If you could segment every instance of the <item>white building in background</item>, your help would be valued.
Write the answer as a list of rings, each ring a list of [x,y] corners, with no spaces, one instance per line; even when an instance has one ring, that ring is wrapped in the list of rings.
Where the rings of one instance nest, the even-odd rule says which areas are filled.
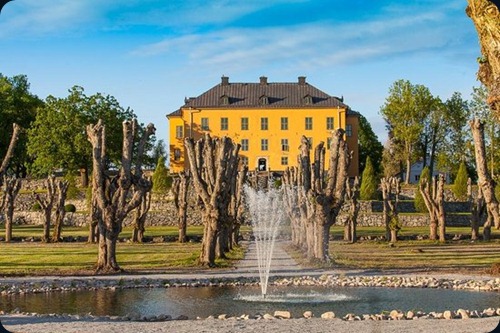
[[[412,164],[410,170],[410,176],[409,183],[411,184],[415,184],[419,182],[420,177],[421,173],[424,168],[423,160],[422,159]],[[441,173],[445,175],[445,180],[447,184],[451,183],[451,178],[449,173],[445,171],[440,170],[439,171],[435,165],[433,172],[432,177],[439,175]],[[402,177],[404,183],[406,180],[406,170],[402,170]]]

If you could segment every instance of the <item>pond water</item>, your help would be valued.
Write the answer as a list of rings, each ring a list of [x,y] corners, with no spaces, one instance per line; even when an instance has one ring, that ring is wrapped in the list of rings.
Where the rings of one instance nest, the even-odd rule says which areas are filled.
[[[166,314],[171,316],[186,315],[191,318],[222,314],[237,316],[244,314],[272,313],[276,310],[286,310],[291,312],[294,317],[302,316],[304,311],[310,310],[317,316],[326,311],[334,311],[339,317],[348,313],[363,314],[374,314],[395,309],[406,311],[411,310],[425,312],[464,309],[481,310],[491,307],[500,307],[500,294],[492,292],[456,291],[443,289],[397,288],[355,288],[311,287],[278,287],[270,286],[269,294],[264,300],[260,294],[260,287],[222,287],[130,289],[64,292],[2,296],[0,300],[0,310],[11,311],[17,308],[24,312],[84,314],[89,313],[96,315],[119,315],[136,314],[141,316]]]

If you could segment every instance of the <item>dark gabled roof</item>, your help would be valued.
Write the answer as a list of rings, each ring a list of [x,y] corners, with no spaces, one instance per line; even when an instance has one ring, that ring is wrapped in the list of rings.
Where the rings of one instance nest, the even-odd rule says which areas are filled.
[[[260,77],[260,83],[229,83],[228,77],[222,77],[222,82],[199,96],[194,98],[185,98],[185,104],[180,108],[226,108],[230,109],[239,108],[319,108],[317,107],[343,108],[350,109],[341,99],[327,94],[306,82],[304,77],[299,77],[298,81],[294,83],[290,82],[284,83],[268,83],[266,77]],[[180,109],[168,115],[169,116],[175,116],[180,115]],[[267,103],[262,102],[262,96],[267,97]],[[222,96],[226,96],[225,102],[230,101],[224,104]]]

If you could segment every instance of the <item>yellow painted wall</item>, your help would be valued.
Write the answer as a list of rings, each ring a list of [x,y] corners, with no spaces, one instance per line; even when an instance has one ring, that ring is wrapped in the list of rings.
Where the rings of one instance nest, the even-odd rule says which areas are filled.
[[[176,116],[170,116],[170,168],[173,173],[183,170],[186,166],[184,158],[184,149],[182,140],[176,138],[176,127],[184,123],[184,136],[190,136],[190,130],[191,120],[193,125],[192,132],[194,140],[200,138],[205,131],[201,131],[201,118],[209,118],[209,135],[219,137],[228,136],[238,143],[243,139],[249,139],[249,151],[240,151],[240,155],[248,158],[249,169],[253,170],[257,168],[259,158],[267,158],[267,170],[278,171],[283,171],[287,166],[281,164],[282,157],[288,157],[288,167],[297,165],[298,148],[300,144],[300,139],[302,135],[312,139],[313,148],[321,141],[327,142],[327,138],[331,136],[331,130],[327,130],[327,117],[334,117],[334,128],[340,127],[345,128],[346,122],[345,109],[334,109],[330,108],[316,109],[309,108],[299,109],[247,109],[224,109],[182,110],[182,117]],[[357,134],[358,120],[357,116],[349,116],[346,123],[352,125],[353,136],[347,139],[349,148],[354,151],[353,158],[349,171],[349,176],[358,176]],[[313,122],[312,130],[305,130],[305,117],[311,117]],[[173,160],[174,149],[182,149],[182,158],[178,161]],[[261,130],[261,117],[268,117],[268,130]],[[288,130],[281,130],[281,117],[288,117]],[[241,129],[241,121],[244,117],[248,118],[249,127],[246,131]],[[228,130],[221,130],[221,120],[224,117],[228,118]],[[268,151],[261,151],[261,139],[268,139]],[[288,139],[289,151],[283,151],[281,145],[281,139]],[[326,158],[328,162],[328,151]]]

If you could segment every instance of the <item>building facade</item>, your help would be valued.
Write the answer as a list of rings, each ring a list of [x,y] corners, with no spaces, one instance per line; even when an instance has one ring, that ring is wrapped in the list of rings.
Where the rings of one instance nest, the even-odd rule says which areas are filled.
[[[328,145],[333,130],[340,127],[345,130],[348,147],[352,152],[352,158],[349,169],[349,176],[353,177],[359,175],[358,148],[358,113],[353,111],[343,102],[343,98],[332,97],[306,82],[306,77],[299,77],[296,83],[269,83],[266,77],[261,77],[259,83],[230,83],[229,78],[223,76],[221,82],[198,97],[185,99],[185,104],[178,110],[168,115],[170,134],[170,172],[176,173],[188,167],[183,141],[185,137],[200,138],[206,133],[216,137],[228,136],[241,145],[240,154],[241,162],[247,164],[251,170],[283,172],[288,166],[296,166],[301,136],[306,136],[314,147],[322,141]],[[326,162],[329,154],[327,149]]]

